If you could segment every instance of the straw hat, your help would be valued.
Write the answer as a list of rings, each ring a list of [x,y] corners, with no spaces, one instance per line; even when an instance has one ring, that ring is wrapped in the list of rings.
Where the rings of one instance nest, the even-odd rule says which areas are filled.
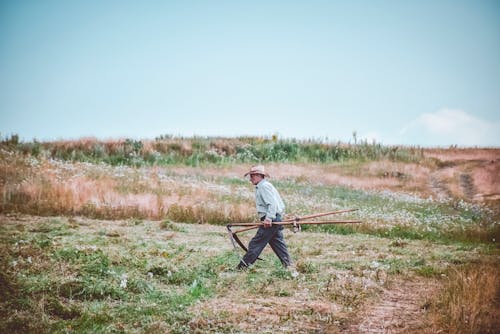
[[[257,165],[252,167],[251,166],[251,170],[244,174],[245,177],[250,174],[259,174],[263,175],[267,177],[271,177],[270,176],[267,172],[266,174],[265,167],[262,165]]]

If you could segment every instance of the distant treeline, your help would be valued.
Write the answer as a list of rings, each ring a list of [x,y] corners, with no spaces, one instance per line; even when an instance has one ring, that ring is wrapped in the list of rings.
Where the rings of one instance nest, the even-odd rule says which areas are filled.
[[[327,163],[354,160],[366,161],[386,159],[392,161],[415,162],[420,161],[423,157],[423,149],[418,147],[394,146],[388,146],[373,142],[361,141],[353,143],[331,143],[320,140],[313,140],[279,139],[275,136],[267,137],[237,137],[233,138],[215,137],[177,137],[169,135],[163,135],[151,140],[120,139],[116,140],[100,140],[93,138],[84,138],[76,140],[65,140],[46,142],[33,141],[29,142],[22,142],[16,134],[6,138],[0,138],[0,148],[9,151],[16,151],[26,155],[70,161],[74,161],[98,163],[102,162],[113,165],[168,165],[177,164],[195,166],[207,164],[286,162]]]

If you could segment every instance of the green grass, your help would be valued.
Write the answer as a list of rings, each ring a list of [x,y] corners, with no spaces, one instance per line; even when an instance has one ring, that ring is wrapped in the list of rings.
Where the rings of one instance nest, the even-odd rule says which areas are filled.
[[[500,237],[500,229],[490,208],[455,200],[437,202],[430,199],[423,199],[409,195],[385,192],[369,192],[361,190],[356,190],[340,186],[327,186],[287,181],[275,182],[287,199],[288,211],[305,215],[311,212],[329,211],[336,208],[356,208],[358,211],[340,216],[331,216],[332,219],[358,219],[363,221],[363,225],[335,225],[303,226],[303,230],[318,231],[346,235],[356,233],[363,233],[382,237],[418,240],[430,240],[440,242],[451,242],[462,241],[490,243]]]
[[[302,298],[337,304],[344,314],[328,313],[321,315],[306,309],[294,315],[283,313],[280,318],[284,323],[297,324],[305,319],[317,324],[334,322],[340,325],[349,322],[349,316],[382,290],[388,280],[415,275],[424,279],[440,279],[446,267],[467,263],[491,251],[487,246],[464,244],[438,245],[425,241],[372,236],[355,233],[347,235],[318,233],[308,230],[297,234],[285,233],[300,276],[295,280],[272,253],[265,252],[262,260],[246,272],[234,271],[241,255],[233,250],[220,227],[169,222],[131,221],[87,221],[83,224],[73,224],[69,218],[33,218],[33,222],[24,222],[25,229],[20,232],[19,223],[14,219],[3,219],[1,245],[2,293],[0,330],[10,332],[71,333],[160,332],[191,333],[195,327],[202,332],[214,325],[213,330],[223,332],[226,327],[237,331],[239,324],[223,309],[207,308],[201,313],[195,310],[208,301],[228,298],[235,303],[255,300],[273,305],[274,299],[291,301]],[[116,238],[101,232],[112,227],[118,230],[123,237],[118,243]],[[213,317],[212,325],[206,325],[206,317]],[[175,234],[168,239],[164,239],[173,229]]]
[[[66,161],[75,161],[97,163],[104,163],[112,165],[146,166],[151,165],[172,165],[181,164],[191,166],[200,166],[210,164],[219,164],[270,162],[302,162],[329,163],[341,161],[367,161],[383,159],[389,159],[395,161],[420,161],[423,157],[422,151],[419,147],[386,146],[376,143],[369,143],[365,141],[353,144],[337,143],[329,143],[318,140],[302,140],[259,137],[221,138],[213,137],[194,137],[190,138],[166,136],[160,136],[153,141],[149,140],[137,140],[129,139],[111,142],[102,142],[95,140],[69,141],[63,142],[21,142],[16,134],[8,138],[0,138],[0,147],[7,150],[19,152],[36,157],[45,156]]]
[[[315,183],[302,177],[273,181],[284,197],[289,214],[303,215],[347,208],[358,208],[358,211],[328,218],[363,220],[361,225],[333,225],[303,226],[302,232],[295,234],[284,231],[300,277],[294,280],[271,252],[265,252],[255,266],[242,273],[234,270],[242,255],[231,249],[223,224],[234,221],[254,221],[252,188],[247,181],[240,178],[206,175],[196,170],[185,175],[163,167],[135,168],[104,165],[64,164],[60,171],[56,166],[48,171],[60,173],[63,183],[79,172],[94,181],[107,180],[118,195],[179,195],[180,199],[160,213],[160,218],[154,221],[137,206],[121,207],[106,206],[101,210],[90,203],[78,212],[56,201],[53,207],[42,193],[32,207],[23,207],[24,195],[16,202],[5,192],[3,208],[14,215],[0,215],[0,332],[75,333],[139,333],[244,332],[275,331],[281,328],[302,328],[303,332],[318,331],[333,325],[339,331],[352,321],[356,313],[375,299],[394,282],[403,279],[444,280],[450,268],[483,261],[497,262],[500,226],[494,208],[454,199],[442,201],[386,191],[366,191]],[[37,143],[25,144],[13,139],[1,144],[18,154],[43,154],[73,161],[92,161],[134,165],[165,164],[212,165],[260,161],[326,162],[350,159],[345,165],[340,163],[334,168],[346,166],[355,177],[359,169],[356,164],[383,156],[383,148],[363,146],[338,147],[322,143],[281,141],[271,139],[241,138],[239,142],[227,143],[205,138],[192,138],[187,148],[171,138],[163,138],[154,143],[129,141],[108,146],[104,143]],[[4,168],[3,184],[20,186],[23,180],[38,180],[35,166],[45,160],[22,157],[18,162]],[[391,159],[413,159],[409,152],[394,150]],[[269,307],[278,315],[272,319],[263,319],[262,307]],[[16,215],[42,212],[49,217]],[[161,154],[147,156],[151,146]],[[240,237],[247,243],[251,235],[250,231]],[[207,192],[196,198],[199,188]],[[328,310],[328,305],[336,305],[336,311]],[[111,220],[91,220],[104,217]],[[70,216],[52,217],[57,214]]]
[[[195,266],[178,266],[183,262],[178,262],[169,270],[167,265],[147,268],[147,264],[133,251],[117,256],[106,247],[101,248],[93,244],[94,237],[80,235],[80,239],[68,234],[62,234],[66,237],[64,245],[60,245],[61,235],[53,232],[62,229],[63,224],[60,220],[52,219],[38,224],[30,231],[37,231],[22,236],[26,242],[11,248],[12,254],[2,254],[3,266],[11,271],[12,261],[20,257],[23,264],[15,264],[18,270],[22,265],[21,274],[17,279],[10,275],[4,278],[6,285],[11,285],[17,293],[9,296],[11,305],[18,309],[35,309],[39,312],[40,303],[48,318],[42,331],[67,331],[74,330],[85,333],[106,332],[113,332],[117,322],[147,324],[147,317],[162,315],[162,320],[181,332],[185,325],[178,327],[177,322],[187,322],[186,310],[191,304],[212,294],[209,282],[216,274],[216,270],[227,260],[227,253],[215,258],[204,258]],[[27,262],[23,255],[39,252],[39,240],[51,240],[58,239],[58,246],[46,246],[40,249],[45,253],[44,262],[46,266],[54,266],[52,270],[40,270],[39,264],[32,261]],[[0,328],[9,329],[25,329],[14,319],[2,322]],[[187,251],[185,246],[171,252],[172,256],[182,255]],[[72,272],[68,277],[60,277],[56,268],[64,268],[65,273]],[[127,280],[126,285],[121,285],[125,276]],[[74,240],[78,240],[79,247],[74,246]],[[111,307],[117,302],[121,307]]]
[[[164,229],[169,231],[178,232],[186,232],[186,230],[170,220],[165,220],[161,222],[160,226]]]

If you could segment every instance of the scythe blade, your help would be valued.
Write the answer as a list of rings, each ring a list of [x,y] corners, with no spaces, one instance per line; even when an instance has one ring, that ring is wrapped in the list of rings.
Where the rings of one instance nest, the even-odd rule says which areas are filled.
[[[236,247],[235,238],[235,234],[232,232],[231,227],[230,225],[227,225],[228,235],[230,240],[232,244],[235,249],[238,247]]]
[[[237,248],[236,246],[236,242],[246,253],[248,250],[247,248],[243,243],[238,237],[235,232],[232,231],[230,225],[227,225],[228,234],[232,244],[235,249]],[[260,260],[264,260],[259,257],[256,259]]]

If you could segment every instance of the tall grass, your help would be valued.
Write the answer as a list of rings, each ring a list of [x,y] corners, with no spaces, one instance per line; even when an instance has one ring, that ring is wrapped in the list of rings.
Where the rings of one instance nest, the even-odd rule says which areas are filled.
[[[473,264],[452,268],[449,272],[445,286],[435,305],[431,319],[434,328],[452,334],[497,333],[499,328],[500,322],[498,318],[500,310],[500,274],[498,263],[494,264],[483,263],[481,264]]]
[[[208,175],[176,174],[166,167],[135,167],[82,163],[61,162],[57,160],[29,158],[18,152],[0,151],[0,212],[14,212],[45,216],[63,215],[107,219],[119,219],[132,218],[162,220],[167,218],[179,222],[221,224],[232,222],[248,222],[256,218],[251,184],[242,180],[237,182],[233,177],[215,177]],[[437,241],[452,241],[491,242],[500,238],[500,227],[496,222],[498,218],[489,208],[458,200],[438,201],[390,192],[371,192],[344,187],[310,183],[306,180],[283,179],[274,181],[287,202],[287,213],[301,215],[332,210],[338,208],[359,208],[356,212],[343,218],[364,220],[362,225],[322,226],[313,229],[340,234],[364,233],[389,238],[422,239]]]
[[[161,136],[153,140],[140,140],[128,139],[101,141],[94,138],[83,138],[78,140],[45,142],[21,142],[16,134],[9,138],[5,138],[0,141],[0,149],[21,152],[26,155],[47,157],[69,161],[77,161],[97,163],[102,162],[113,165],[163,165],[180,164],[194,166],[205,164],[247,163],[264,162],[306,162],[325,163],[350,160],[360,160],[364,161],[386,159],[395,161],[416,162],[423,158],[422,148],[394,146],[385,146],[379,143],[369,143],[365,141],[348,144],[340,142],[334,143],[315,140],[278,139],[275,135],[271,138],[263,137],[241,137],[233,138],[211,137],[183,137]]]

